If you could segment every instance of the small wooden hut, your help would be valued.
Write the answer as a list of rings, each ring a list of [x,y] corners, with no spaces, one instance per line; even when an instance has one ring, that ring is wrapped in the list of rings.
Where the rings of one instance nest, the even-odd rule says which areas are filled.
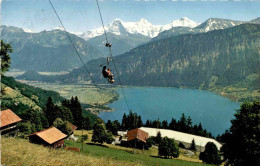
[[[15,114],[12,110],[8,109],[6,110],[4,110],[0,112],[1,121],[0,122],[0,129],[1,135],[8,136],[16,136],[18,132],[17,124],[22,120],[22,119]]]
[[[40,131],[30,135],[29,138],[30,142],[46,146],[52,148],[59,148],[64,147],[64,140],[67,136],[67,135],[61,132],[61,131],[54,127],[50,127],[50,128]]]

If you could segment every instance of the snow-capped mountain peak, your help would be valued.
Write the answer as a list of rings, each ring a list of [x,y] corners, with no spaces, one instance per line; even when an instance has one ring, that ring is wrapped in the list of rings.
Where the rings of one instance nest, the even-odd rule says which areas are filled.
[[[116,19],[111,23],[107,26],[105,26],[106,31],[112,33],[116,35],[122,35],[128,33],[135,34],[139,34],[152,38],[157,36],[162,31],[171,29],[173,27],[181,26],[190,27],[194,27],[198,25],[199,24],[191,20],[186,17],[184,17],[177,20],[172,21],[170,24],[162,25],[154,25],[145,19],[143,18],[136,22],[124,22],[120,19],[118,18]],[[81,36],[86,40],[101,35],[105,32],[104,31],[102,27],[87,32],[84,32]]]
[[[121,34],[126,32],[125,28],[123,24],[123,20],[122,22],[120,19],[116,19],[110,24],[109,25],[109,26],[105,28],[106,30],[107,31],[113,33],[117,35],[121,35]]]
[[[31,33],[38,33],[28,28],[23,28],[24,32]]]
[[[143,24],[152,24],[146,20],[147,19],[141,18],[138,22],[138,23]]]
[[[192,28],[198,26],[199,24],[191,20],[186,17],[182,17],[184,18],[181,18],[177,20],[175,20],[171,23],[173,27],[180,27],[178,26],[187,27],[191,27]]]
[[[110,26],[113,25],[119,25],[123,23],[123,21],[121,19],[117,18],[110,24]]]
[[[202,30],[206,32],[218,29],[223,29],[235,26],[244,23],[240,21],[234,21],[226,19],[215,18],[211,18],[209,19],[203,23],[198,26],[197,28]]]

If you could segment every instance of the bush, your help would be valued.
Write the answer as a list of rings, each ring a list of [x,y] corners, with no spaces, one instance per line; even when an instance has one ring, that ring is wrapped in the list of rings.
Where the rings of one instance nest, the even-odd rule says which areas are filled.
[[[114,140],[112,132],[107,132],[107,137],[106,135],[107,139],[106,137],[106,143],[111,144]]]
[[[186,148],[184,144],[181,142],[178,144],[179,148],[181,148],[185,149]]]
[[[175,139],[171,139],[167,137],[164,137],[159,145],[158,150],[158,154],[159,156],[163,156],[167,158],[171,157],[172,159],[172,157],[177,158],[179,155],[179,149],[174,140]]]
[[[103,142],[105,142],[109,144],[111,144],[114,140],[113,136],[111,132],[107,132],[106,129],[105,125],[101,119],[98,119],[95,124],[93,129],[93,133],[91,141],[95,143],[96,142],[101,143],[99,144],[103,144]]]
[[[221,164],[221,158],[218,150],[216,145],[212,142],[208,142],[205,147],[205,151],[200,153],[199,158],[199,159],[208,164],[213,164],[217,165]]]
[[[67,121],[63,121],[61,118],[57,118],[53,123],[54,126],[62,132],[67,135],[70,135],[72,131],[71,127]]]
[[[151,146],[155,143],[154,142],[152,138],[148,138],[146,141],[146,144],[147,148],[153,147]]]

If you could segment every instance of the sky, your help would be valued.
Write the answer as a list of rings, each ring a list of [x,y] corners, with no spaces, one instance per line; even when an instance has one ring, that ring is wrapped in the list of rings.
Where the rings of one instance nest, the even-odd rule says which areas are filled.
[[[105,25],[107,25],[117,18],[121,19],[125,22],[135,22],[143,18],[144,18],[154,25],[161,25],[168,24],[173,21],[182,17],[187,17],[192,20],[201,23],[210,18],[221,18],[234,20],[247,21],[260,17],[260,0],[252,0],[248,1],[244,0],[99,0],[101,11]],[[1,24],[4,25],[15,26],[30,29],[37,32],[40,31],[53,29],[61,26],[48,0],[2,0],[1,9]],[[66,29],[71,32],[85,32],[102,26],[98,11],[96,0],[51,0]]]

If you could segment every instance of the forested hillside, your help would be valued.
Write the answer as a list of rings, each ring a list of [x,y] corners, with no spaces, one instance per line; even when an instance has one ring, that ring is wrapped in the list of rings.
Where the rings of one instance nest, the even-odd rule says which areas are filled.
[[[24,109],[24,110],[33,108],[37,108],[41,110],[45,105],[49,96],[51,96],[54,102],[56,103],[60,102],[66,98],[61,97],[57,92],[45,90],[22,83],[15,81],[12,77],[8,77],[2,76],[1,80],[2,90],[2,102],[1,109],[12,109],[15,111],[20,109]],[[26,101],[24,100],[27,99]]]
[[[207,88],[213,85],[230,85],[242,82],[249,84],[251,88],[259,88],[258,79],[259,72],[260,42],[260,25],[244,24],[230,29],[212,31],[207,33],[182,35],[161,40],[156,41],[139,47],[123,55],[115,57],[116,66],[123,84],[134,85],[174,86],[177,87],[184,86],[196,88]],[[68,74],[65,79],[77,81],[84,80],[90,80],[84,68],[80,68]],[[87,65],[90,70],[95,76],[94,78],[97,80],[103,79],[98,69],[98,65],[105,61],[104,59],[90,61]],[[114,72],[113,65],[111,65]]]

